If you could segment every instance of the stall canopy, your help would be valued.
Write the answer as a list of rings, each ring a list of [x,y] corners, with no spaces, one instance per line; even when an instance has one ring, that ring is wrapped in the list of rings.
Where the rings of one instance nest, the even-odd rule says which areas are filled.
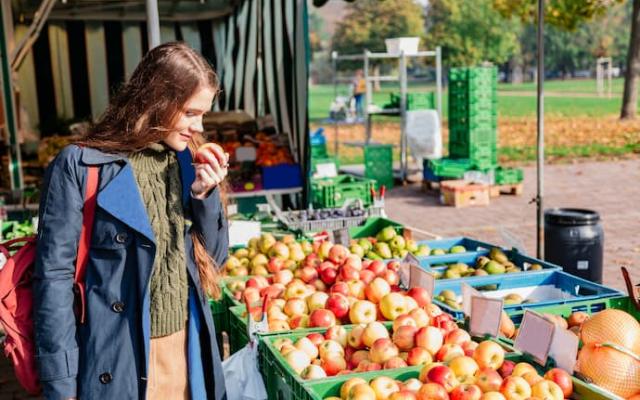
[[[243,110],[255,117],[272,115],[278,132],[289,137],[294,156],[306,172],[308,125],[307,110],[308,44],[306,0],[216,0],[166,1],[158,0],[161,42],[183,40],[202,53],[212,64],[220,76],[222,93],[217,107],[221,110]],[[68,0],[55,2],[32,47],[14,74],[14,90],[20,93],[20,103],[28,115],[30,125],[45,133],[55,133],[52,129],[58,121],[90,118],[95,120],[104,110],[113,92],[131,73],[147,49],[145,1]],[[13,0],[13,43],[21,43],[43,1],[29,0]]]

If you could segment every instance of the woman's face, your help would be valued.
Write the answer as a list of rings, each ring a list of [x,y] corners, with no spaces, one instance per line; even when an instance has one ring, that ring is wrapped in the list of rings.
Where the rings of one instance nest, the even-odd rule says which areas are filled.
[[[164,140],[165,144],[174,150],[179,151],[185,150],[189,142],[194,134],[203,132],[202,118],[205,113],[211,110],[212,104],[215,94],[213,90],[207,86],[196,91],[192,97],[187,100],[180,112],[179,110],[177,121],[172,132]]]

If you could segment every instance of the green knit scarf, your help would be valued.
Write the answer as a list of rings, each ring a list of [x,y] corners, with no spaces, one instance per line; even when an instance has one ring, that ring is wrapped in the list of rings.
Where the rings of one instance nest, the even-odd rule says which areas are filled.
[[[150,293],[151,337],[157,337],[169,335],[185,328],[188,315],[188,281],[186,263],[184,233],[185,219],[182,204],[182,189],[179,165],[175,153],[162,144],[154,143],[143,150],[133,154],[129,158],[156,240],[156,252],[151,276]]]

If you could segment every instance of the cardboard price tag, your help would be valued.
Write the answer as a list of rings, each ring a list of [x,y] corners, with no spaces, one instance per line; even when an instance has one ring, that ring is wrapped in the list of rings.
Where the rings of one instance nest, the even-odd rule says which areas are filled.
[[[469,331],[471,335],[478,336],[491,335],[489,336],[496,337],[499,335],[501,318],[503,307],[503,300],[475,296],[471,296],[471,309]]]
[[[515,340],[514,347],[521,352],[529,354],[541,365],[545,365],[550,351],[556,325],[539,314],[529,310],[526,310],[522,321],[518,335]]]
[[[465,283],[462,283],[461,288],[462,295],[463,311],[466,316],[470,316],[471,314],[472,305],[471,300],[472,302],[472,297],[484,297],[484,295],[480,292],[469,285]]]
[[[573,374],[577,359],[579,340],[578,336],[567,330],[563,329],[555,329],[550,349],[549,354],[555,361],[557,366],[570,374]]]
[[[412,253],[408,253],[402,260],[400,264],[400,267],[398,272],[400,280],[400,284],[403,288],[408,289],[410,284],[410,265],[419,265],[419,261]]]
[[[421,268],[419,265],[411,264],[409,270],[410,274],[409,289],[416,287],[421,287],[426,289],[429,293],[432,298],[434,293],[435,287],[435,276],[431,273]]]
[[[350,243],[350,237],[348,228],[341,228],[343,229],[335,230],[333,232],[333,243],[338,244],[340,244],[348,248]]]

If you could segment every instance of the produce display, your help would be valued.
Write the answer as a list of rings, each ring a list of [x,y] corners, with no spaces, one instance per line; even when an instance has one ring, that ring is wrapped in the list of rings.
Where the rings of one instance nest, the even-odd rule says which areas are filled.
[[[538,399],[559,400],[572,397],[574,389],[572,377],[566,372],[556,367],[541,375],[535,367],[529,363],[504,360],[504,354],[499,353],[501,349],[492,342],[482,342],[475,351],[473,356],[459,356],[445,363],[429,363],[424,366],[417,377],[399,381],[387,376],[378,376],[368,381],[360,377],[349,378],[340,388],[339,396],[324,398],[328,400],[368,399],[413,400],[512,400]]]
[[[522,272],[522,268],[518,266],[508,258],[506,254],[499,248],[492,248],[487,256],[479,256],[476,260],[475,264],[471,266],[464,263],[455,263],[448,265],[433,265],[432,268],[444,267],[444,271],[436,271],[436,279],[458,279],[463,277],[476,276],[496,275],[510,273]],[[528,267],[527,271],[536,271],[544,269],[540,264],[534,263]],[[464,247],[460,246],[455,247],[463,247],[456,252],[465,252]]]
[[[462,301],[453,291],[449,290],[442,290],[438,295],[433,298],[444,303],[450,307],[456,310],[461,310],[463,305],[462,306]],[[516,304],[523,304],[530,303],[535,301],[532,299],[527,299],[523,298],[521,294],[515,293],[510,293],[503,296],[503,300],[505,305]],[[482,289],[485,290],[495,290],[495,286],[491,285],[488,285]]]
[[[418,245],[415,241],[405,239],[402,235],[398,234],[394,227],[389,226],[378,232],[375,238],[363,238],[351,241],[349,250],[353,253],[365,258],[376,260],[398,258],[403,258],[410,252],[416,256],[427,256],[431,253],[428,245]]]
[[[428,365],[434,362],[448,362],[460,356],[477,357],[480,364],[488,363],[489,357],[504,357],[504,350],[497,342],[487,341],[480,343],[474,342],[466,331],[457,327],[448,314],[439,314],[439,309],[430,309],[431,314],[421,307],[411,313],[399,316],[390,328],[378,321],[348,327],[334,326],[323,332],[313,332],[294,341],[289,338],[280,338],[273,340],[273,346],[284,358],[290,367],[304,379],[317,379],[329,376],[413,366]]]

